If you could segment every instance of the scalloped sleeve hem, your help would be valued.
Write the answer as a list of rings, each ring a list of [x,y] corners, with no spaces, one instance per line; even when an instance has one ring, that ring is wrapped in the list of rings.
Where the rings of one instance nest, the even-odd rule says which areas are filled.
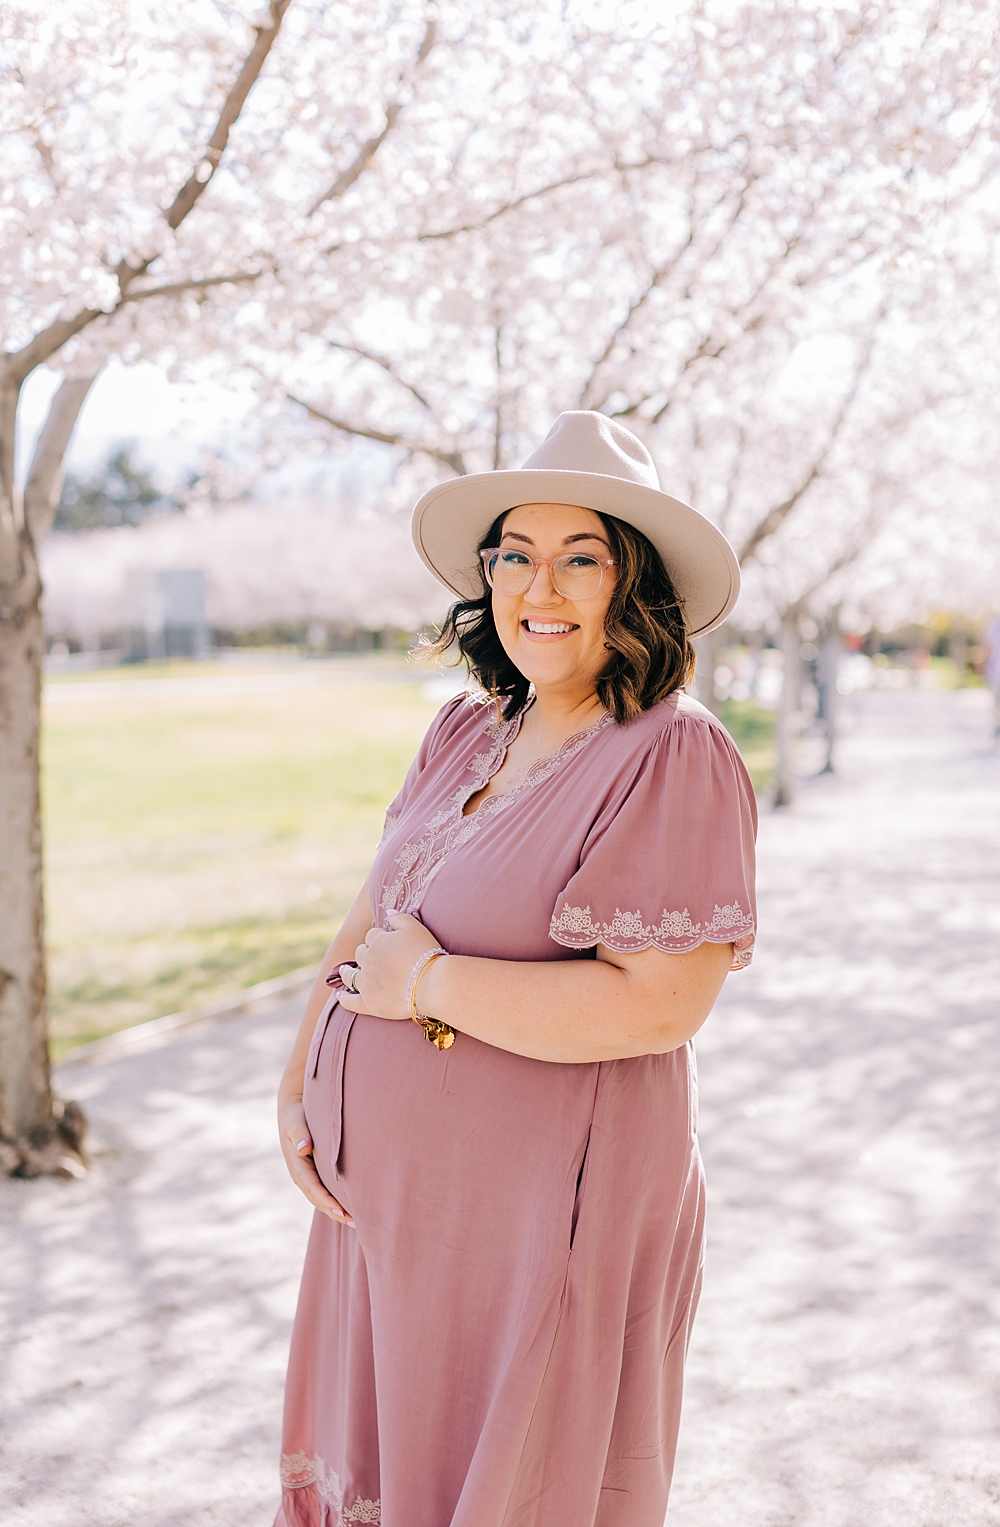
[[[654,947],[666,953],[686,954],[705,942],[733,945],[732,971],[746,968],[751,962],[756,929],[754,869],[757,818],[754,791],[739,753],[724,727],[698,704],[682,696],[666,723],[608,788],[603,807],[582,846],[577,870],[555,899],[548,937],[565,948],[582,949],[601,945],[623,955]]]
[[[716,905],[712,917],[704,925],[693,922],[687,909],[671,912],[664,909],[658,924],[645,924],[641,912],[617,908],[610,923],[595,923],[590,907],[574,907],[564,902],[561,911],[551,919],[549,937],[565,947],[577,949],[602,945],[616,953],[636,953],[653,946],[665,953],[686,954],[703,943],[732,943],[734,954],[730,970],[736,971],[751,965],[756,932],[753,917],[736,902],[723,907]]]

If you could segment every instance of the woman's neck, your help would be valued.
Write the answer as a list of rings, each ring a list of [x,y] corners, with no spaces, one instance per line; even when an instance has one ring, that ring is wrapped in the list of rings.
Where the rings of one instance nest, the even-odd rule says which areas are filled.
[[[535,690],[534,701],[525,717],[524,725],[545,751],[554,750],[567,738],[597,722],[605,710],[594,690],[569,692],[543,687]]]

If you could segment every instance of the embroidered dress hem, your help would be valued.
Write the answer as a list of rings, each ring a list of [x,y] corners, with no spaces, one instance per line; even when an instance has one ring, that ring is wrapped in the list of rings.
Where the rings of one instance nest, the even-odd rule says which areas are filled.
[[[321,1457],[309,1458],[302,1452],[281,1455],[282,1507],[274,1527],[349,1527],[353,1524],[381,1524],[381,1503],[379,1499],[358,1497],[349,1505],[344,1505],[344,1492],[336,1471],[327,1468]]]

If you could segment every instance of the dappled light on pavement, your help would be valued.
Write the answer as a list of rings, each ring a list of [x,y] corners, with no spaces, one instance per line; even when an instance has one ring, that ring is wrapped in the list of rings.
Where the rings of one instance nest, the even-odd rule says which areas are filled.
[[[733,976],[698,1043],[710,1209],[708,1277],[695,1332],[670,1527],[990,1527],[997,1521],[996,1404],[996,1104],[1000,922],[995,883],[1000,824],[1000,754],[990,737],[988,695],[976,691],[869,693],[848,698],[839,775],[805,783],[793,809],[762,817],[760,943],[752,971]],[[274,1135],[272,1096],[300,1003],[294,1000],[259,1014],[178,1032],[155,1048],[63,1067],[59,1087],[83,1103],[92,1121],[96,1164],[87,1181],[0,1182],[5,1363],[0,1406],[9,1420],[2,1456],[3,1527],[268,1527],[276,1504],[276,1465],[284,1359],[309,1213],[285,1178]]]

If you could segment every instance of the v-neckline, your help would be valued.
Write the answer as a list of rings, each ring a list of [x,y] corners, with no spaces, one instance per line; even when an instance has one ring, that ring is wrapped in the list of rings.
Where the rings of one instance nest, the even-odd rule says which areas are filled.
[[[535,760],[522,780],[508,790],[485,796],[474,812],[464,815],[465,802],[489,783],[503,763],[509,745],[518,734],[524,711],[508,721],[501,716],[487,724],[481,733],[493,744],[488,750],[474,754],[464,768],[473,778],[459,785],[415,837],[398,846],[395,878],[384,886],[380,899],[385,927],[387,915],[404,911],[416,914],[428,885],[451,853],[475,839],[483,828],[503,814],[525,791],[549,778],[561,765],[588,744],[595,734],[614,722],[611,712],[605,712],[596,722],[565,739],[556,752]]]
[[[473,796],[485,790],[504,764],[510,747],[519,735],[524,720],[534,701],[534,697],[512,718],[490,723],[485,729],[487,736],[492,733],[495,746],[491,755],[476,754],[468,766],[477,777],[463,800],[461,814],[463,821],[472,821],[489,801],[505,800],[549,776],[567,754],[575,755],[591,736],[613,720],[611,713],[605,710],[595,722],[572,733],[553,751],[532,760],[522,779],[505,790],[483,795],[475,809],[468,812],[464,809]]]

